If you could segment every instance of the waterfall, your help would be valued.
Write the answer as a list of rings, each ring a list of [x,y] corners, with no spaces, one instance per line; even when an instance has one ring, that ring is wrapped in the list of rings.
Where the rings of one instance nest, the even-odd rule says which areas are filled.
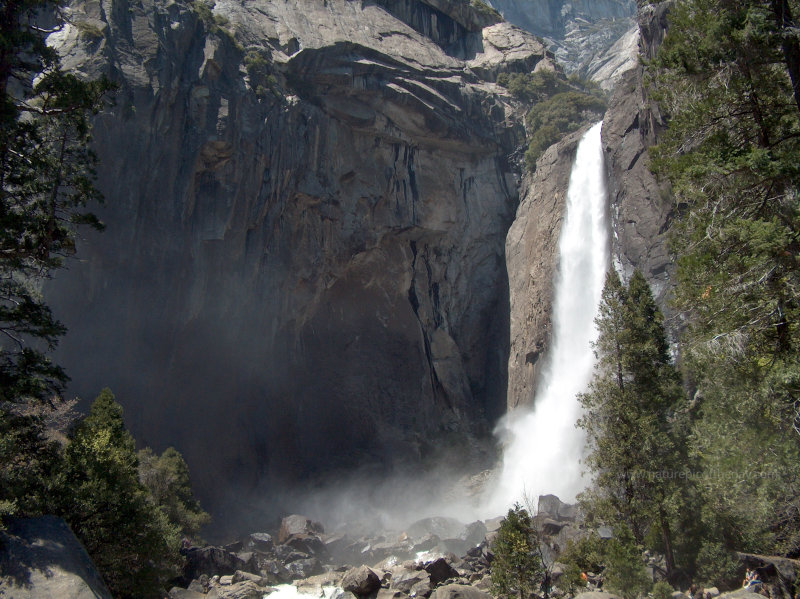
[[[522,502],[525,496],[535,502],[539,494],[553,493],[565,501],[572,501],[585,486],[581,474],[585,442],[583,431],[574,426],[582,411],[576,395],[585,390],[591,378],[595,359],[591,345],[597,334],[594,322],[609,261],[609,228],[607,224],[605,174],[601,141],[601,122],[593,126],[580,140],[570,177],[564,222],[559,243],[559,267],[556,279],[553,309],[553,336],[547,364],[538,384],[533,409],[524,413],[517,411],[507,415],[499,430],[505,445],[502,470],[486,507],[495,515],[502,514],[517,501]]]

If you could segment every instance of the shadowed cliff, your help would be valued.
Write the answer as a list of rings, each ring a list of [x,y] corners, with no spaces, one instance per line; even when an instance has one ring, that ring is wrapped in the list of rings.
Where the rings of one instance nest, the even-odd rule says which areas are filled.
[[[72,4],[72,25],[51,38],[70,68],[92,75],[105,71],[121,84],[116,106],[96,121],[95,138],[102,165],[99,184],[108,201],[99,212],[109,227],[102,235],[87,237],[78,249],[81,260],[52,282],[47,295],[70,330],[58,357],[75,379],[71,392],[88,398],[105,385],[115,389],[137,439],[160,450],[173,444],[186,456],[202,501],[216,512],[232,498],[257,493],[269,501],[269,485],[375,461],[420,463],[438,447],[455,445],[464,466],[488,458],[467,439],[486,433],[505,407],[508,351],[508,288],[503,244],[517,206],[518,148],[525,139],[519,109],[494,82],[499,72],[552,68],[552,59],[532,36],[462,2],[407,2],[388,11],[381,2],[330,1],[217,3],[105,0]]]

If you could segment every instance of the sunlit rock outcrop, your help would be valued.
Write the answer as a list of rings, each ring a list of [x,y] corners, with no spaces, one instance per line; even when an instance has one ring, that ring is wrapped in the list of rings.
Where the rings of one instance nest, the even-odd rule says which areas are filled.
[[[650,170],[649,148],[657,142],[665,124],[657,104],[649,98],[643,84],[643,67],[639,65],[623,76],[615,91],[605,118],[603,137],[607,161],[612,222],[614,233],[612,237],[612,255],[618,268],[628,277],[636,267],[640,269],[648,279],[658,300],[664,309],[669,309],[665,301],[669,293],[673,266],[667,243],[673,207],[668,190],[656,178]],[[666,16],[672,2],[668,1],[642,7],[639,17],[641,55],[645,58],[653,58],[667,28]]]
[[[510,296],[510,346],[508,376],[508,409],[531,404],[533,400],[536,382],[545,362],[544,358],[552,336],[552,306],[558,257],[558,247],[563,221],[570,175],[578,142],[585,131],[581,130],[568,136],[560,143],[550,147],[538,161],[535,173],[525,177],[521,192],[521,200],[516,217],[507,235],[506,248]]]
[[[15,518],[6,523],[7,527],[0,533],[0,596],[18,599],[36,599],[44,597],[57,597],[61,599],[111,599],[111,595],[97,569],[85,549],[63,519],[52,516],[33,518]]]
[[[509,21],[544,38],[567,73],[574,73],[591,78],[610,90],[620,73],[636,65],[635,39],[631,44],[630,36],[635,34],[636,0],[580,0],[568,2],[561,0],[491,0],[492,5]]]

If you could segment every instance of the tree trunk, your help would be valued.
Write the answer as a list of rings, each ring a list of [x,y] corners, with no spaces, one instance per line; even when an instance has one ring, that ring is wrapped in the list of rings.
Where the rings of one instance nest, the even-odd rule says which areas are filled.
[[[800,113],[800,44],[795,34],[791,33],[787,34],[792,28],[792,17],[788,0],[771,0],[771,5],[774,16],[777,22],[778,31],[781,37],[782,43],[781,45],[787,70],[792,84],[794,99]]]
[[[659,513],[660,526],[662,531],[662,539],[664,544],[665,560],[667,579],[671,580],[675,570],[674,556],[672,546],[671,532],[665,515],[662,510]]]

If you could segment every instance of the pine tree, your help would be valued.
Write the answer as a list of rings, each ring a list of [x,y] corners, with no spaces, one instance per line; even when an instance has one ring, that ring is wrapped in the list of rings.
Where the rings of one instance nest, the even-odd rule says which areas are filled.
[[[138,473],[140,481],[148,488],[154,500],[166,514],[172,524],[178,527],[183,535],[190,537],[196,541],[202,527],[210,522],[210,515],[203,510],[193,495],[188,466],[179,452],[175,448],[171,447],[166,449],[162,455],[158,456],[148,447],[138,452]]]
[[[46,31],[39,24],[60,17],[61,3],[56,0],[12,0],[0,4],[0,402],[47,401],[60,391],[67,378],[63,370],[48,359],[46,352],[52,350],[65,330],[38,293],[38,282],[74,251],[74,225],[102,226],[91,213],[85,212],[84,205],[102,199],[93,184],[95,157],[89,148],[90,134],[89,117],[102,106],[102,99],[112,86],[108,80],[84,81],[61,70],[56,52],[45,44]]]
[[[538,551],[538,541],[537,534],[530,513],[518,504],[509,510],[502,522],[492,546],[493,559],[491,565],[492,593],[498,597],[509,598],[515,595],[521,599],[528,597],[544,579],[544,570]]]
[[[672,246],[679,258],[676,304],[690,324],[681,342],[688,374],[696,387],[701,416],[692,441],[705,470],[706,523],[710,542],[737,549],[792,554],[800,553],[800,268],[800,114],[797,3],[786,0],[680,0],[671,11],[669,33],[656,60],[649,66],[653,91],[670,120],[662,144],[652,152],[656,172],[671,182],[679,217]]]
[[[605,549],[605,557],[606,567],[604,571],[605,585],[610,591],[619,593],[625,599],[635,599],[646,595],[652,586],[652,581],[648,575],[641,557],[641,553],[631,532],[625,525],[615,527],[614,535]]]
[[[597,320],[599,335],[595,348],[598,360],[595,375],[588,392],[580,397],[585,412],[578,425],[586,430],[590,452],[586,462],[594,475],[594,490],[587,495],[592,511],[608,524],[620,525],[631,530],[637,543],[642,543],[647,535],[659,533],[670,576],[675,570],[672,523],[680,511],[682,492],[688,477],[679,475],[686,467],[685,437],[681,428],[683,394],[678,375],[671,361],[660,311],[657,307],[648,284],[640,272],[635,271],[627,288],[613,269],[607,276]]]
[[[59,450],[46,438],[42,416],[30,412],[30,402],[48,405],[55,400],[67,378],[66,373],[46,356],[66,331],[39,294],[39,283],[74,250],[73,225],[83,223],[100,226],[93,216],[84,212],[83,204],[100,198],[93,184],[95,158],[89,149],[89,116],[100,108],[104,94],[112,88],[106,79],[87,83],[60,71],[57,53],[47,46],[41,22],[60,22],[61,3],[56,0],[10,0],[0,3],[0,454],[0,513],[37,514],[45,510],[51,495],[51,475],[58,467]]]
[[[176,574],[179,561],[179,531],[158,506],[145,486],[140,483],[137,470],[138,464],[134,439],[125,428],[121,408],[110,390],[104,389],[93,403],[90,413],[78,426],[65,450],[65,462],[59,477],[59,496],[62,503],[57,511],[63,515],[86,548],[115,597],[134,598],[160,597],[165,580]]]

